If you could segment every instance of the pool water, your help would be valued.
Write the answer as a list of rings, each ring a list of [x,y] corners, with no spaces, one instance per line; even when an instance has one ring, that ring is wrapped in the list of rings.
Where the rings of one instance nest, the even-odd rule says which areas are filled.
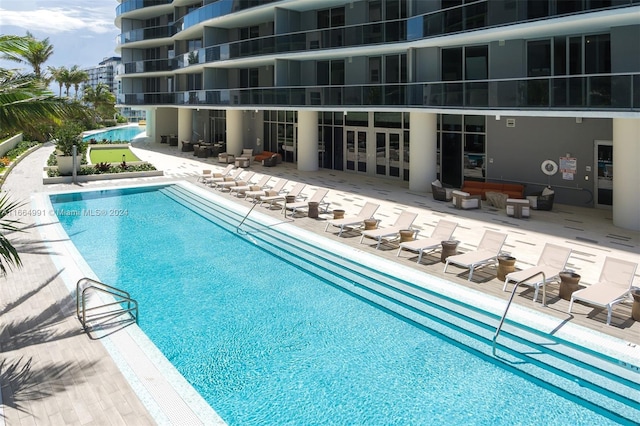
[[[134,125],[132,126],[128,126],[118,127],[107,130],[94,133],[87,135],[83,137],[83,141],[88,141],[92,139],[99,141],[106,139],[110,141],[119,141],[128,142],[130,141],[144,132],[145,132],[145,126]]]
[[[70,238],[101,281],[127,290],[140,302],[140,327],[226,422],[233,425],[262,424],[573,424],[611,424],[615,422],[526,378],[431,331],[381,309],[260,248],[248,238],[224,228],[181,204],[159,187],[54,195],[50,198],[62,224]]]

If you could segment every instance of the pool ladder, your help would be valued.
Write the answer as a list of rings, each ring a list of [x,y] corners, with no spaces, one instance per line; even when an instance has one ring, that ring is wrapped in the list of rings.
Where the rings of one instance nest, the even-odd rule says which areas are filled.
[[[515,283],[515,284],[510,297],[507,303],[507,305],[492,340],[492,351],[494,358],[496,355],[496,341],[504,323],[506,317],[516,291],[520,283],[524,282],[537,276],[542,274],[542,279],[544,284],[542,285],[543,293],[542,298],[543,302],[543,306],[546,306],[546,277],[543,271],[536,273],[521,280]]]
[[[95,328],[102,328],[127,325],[133,321],[138,324],[138,302],[132,298],[128,292],[86,277],[80,279],[76,285],[76,314],[86,332],[89,332]],[[86,305],[90,292],[95,292],[105,294],[112,296],[113,300],[103,303],[92,303],[90,307]],[[123,315],[129,316],[128,320],[113,321]],[[116,306],[116,310],[111,308]]]

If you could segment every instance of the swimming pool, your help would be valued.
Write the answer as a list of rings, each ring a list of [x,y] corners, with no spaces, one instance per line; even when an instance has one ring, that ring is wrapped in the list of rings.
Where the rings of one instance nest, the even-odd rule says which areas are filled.
[[[117,127],[102,131],[98,131],[93,133],[88,134],[83,137],[83,141],[88,141],[91,139],[95,139],[99,141],[106,139],[110,141],[126,141],[128,142],[145,132],[145,126],[133,125]]]
[[[420,424],[425,423],[599,423],[626,418],[594,406],[599,398],[609,398],[622,405],[626,402],[614,395],[583,395],[594,391],[586,380],[576,384],[578,398],[564,390],[578,379],[544,370],[532,357],[515,354],[516,345],[532,350],[519,334],[506,328],[506,340],[515,340],[503,357],[511,362],[506,364],[492,359],[480,336],[494,331],[483,325],[482,314],[495,323],[495,316],[480,313],[478,308],[457,302],[460,297],[442,297],[426,292],[422,294],[409,282],[428,277],[422,273],[387,270],[383,260],[306,233],[253,212],[238,234],[236,227],[245,212],[222,199],[213,201],[186,186],[171,186],[53,195],[51,199],[63,226],[90,266],[104,282],[123,286],[137,297],[143,309],[140,327],[229,424],[284,423]],[[401,304],[384,295],[394,286],[403,290],[393,295]],[[553,363],[567,363],[561,356],[553,355]],[[167,322],[176,316],[187,321]],[[541,354],[549,350],[543,347],[534,349]],[[166,303],[176,297],[181,304]],[[622,407],[623,416],[634,418]],[[536,335],[532,339],[540,340],[548,337]]]

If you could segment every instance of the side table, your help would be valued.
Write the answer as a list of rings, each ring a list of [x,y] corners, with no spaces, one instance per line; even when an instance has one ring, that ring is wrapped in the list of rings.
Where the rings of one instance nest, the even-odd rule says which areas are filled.
[[[319,202],[308,202],[308,218],[316,218],[316,220],[319,216]]]
[[[459,243],[459,241],[455,240],[446,240],[441,242],[442,247],[441,256],[441,262],[444,263],[446,262],[446,258],[452,255],[456,255],[457,253],[457,247]]]
[[[634,288],[631,292],[631,294],[634,300],[632,306],[632,313],[631,315],[633,320],[640,321],[640,288]]]
[[[516,258],[511,256],[503,255],[497,257],[498,263],[497,278],[501,281],[505,281],[506,275],[510,273],[515,271],[515,266]]]
[[[378,220],[373,218],[369,218],[371,219],[365,219],[364,222],[364,230],[371,230],[376,229],[378,224]]]
[[[564,271],[559,274],[560,280],[559,295],[562,299],[566,300],[570,300],[572,293],[579,289],[579,281],[581,277],[580,275],[570,271]]]

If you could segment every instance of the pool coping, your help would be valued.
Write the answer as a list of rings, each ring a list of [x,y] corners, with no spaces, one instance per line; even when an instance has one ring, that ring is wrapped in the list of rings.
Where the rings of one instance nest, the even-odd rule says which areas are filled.
[[[173,366],[137,326],[132,326],[101,340],[103,344],[158,424],[164,424],[174,414],[165,409],[177,407],[165,400],[160,404],[145,385],[145,381],[150,379],[146,375],[141,378],[135,369],[136,363],[131,357],[138,359],[143,355],[157,370],[158,377],[153,379],[165,381],[175,392],[177,406],[183,404],[205,424],[224,424],[224,422]],[[500,316],[504,310],[504,301],[495,297],[413,269],[398,268],[398,264],[362,250],[345,245],[287,223],[280,223],[278,228],[318,246],[324,247],[350,257],[357,256],[365,266],[398,276],[402,280],[415,283],[423,281],[425,277],[429,277],[429,290]],[[509,320],[525,324],[534,329],[619,360],[637,365],[640,358],[640,349],[620,339],[546,315],[521,305],[513,305],[509,312]],[[32,194],[32,206],[54,214],[49,201],[50,195],[118,189],[178,185],[198,195],[214,201],[233,211],[246,214],[250,208],[216,195],[191,183],[182,181],[169,181],[161,183],[135,184],[125,186],[79,189]],[[62,272],[62,279],[72,295],[75,290],[76,277],[97,278],[70,240],[54,244],[49,242],[54,263]],[[53,221],[39,221],[39,225],[53,224],[55,226],[39,227],[43,241],[54,241],[68,238],[60,224]],[[255,212],[262,224],[279,223],[274,217]]]

